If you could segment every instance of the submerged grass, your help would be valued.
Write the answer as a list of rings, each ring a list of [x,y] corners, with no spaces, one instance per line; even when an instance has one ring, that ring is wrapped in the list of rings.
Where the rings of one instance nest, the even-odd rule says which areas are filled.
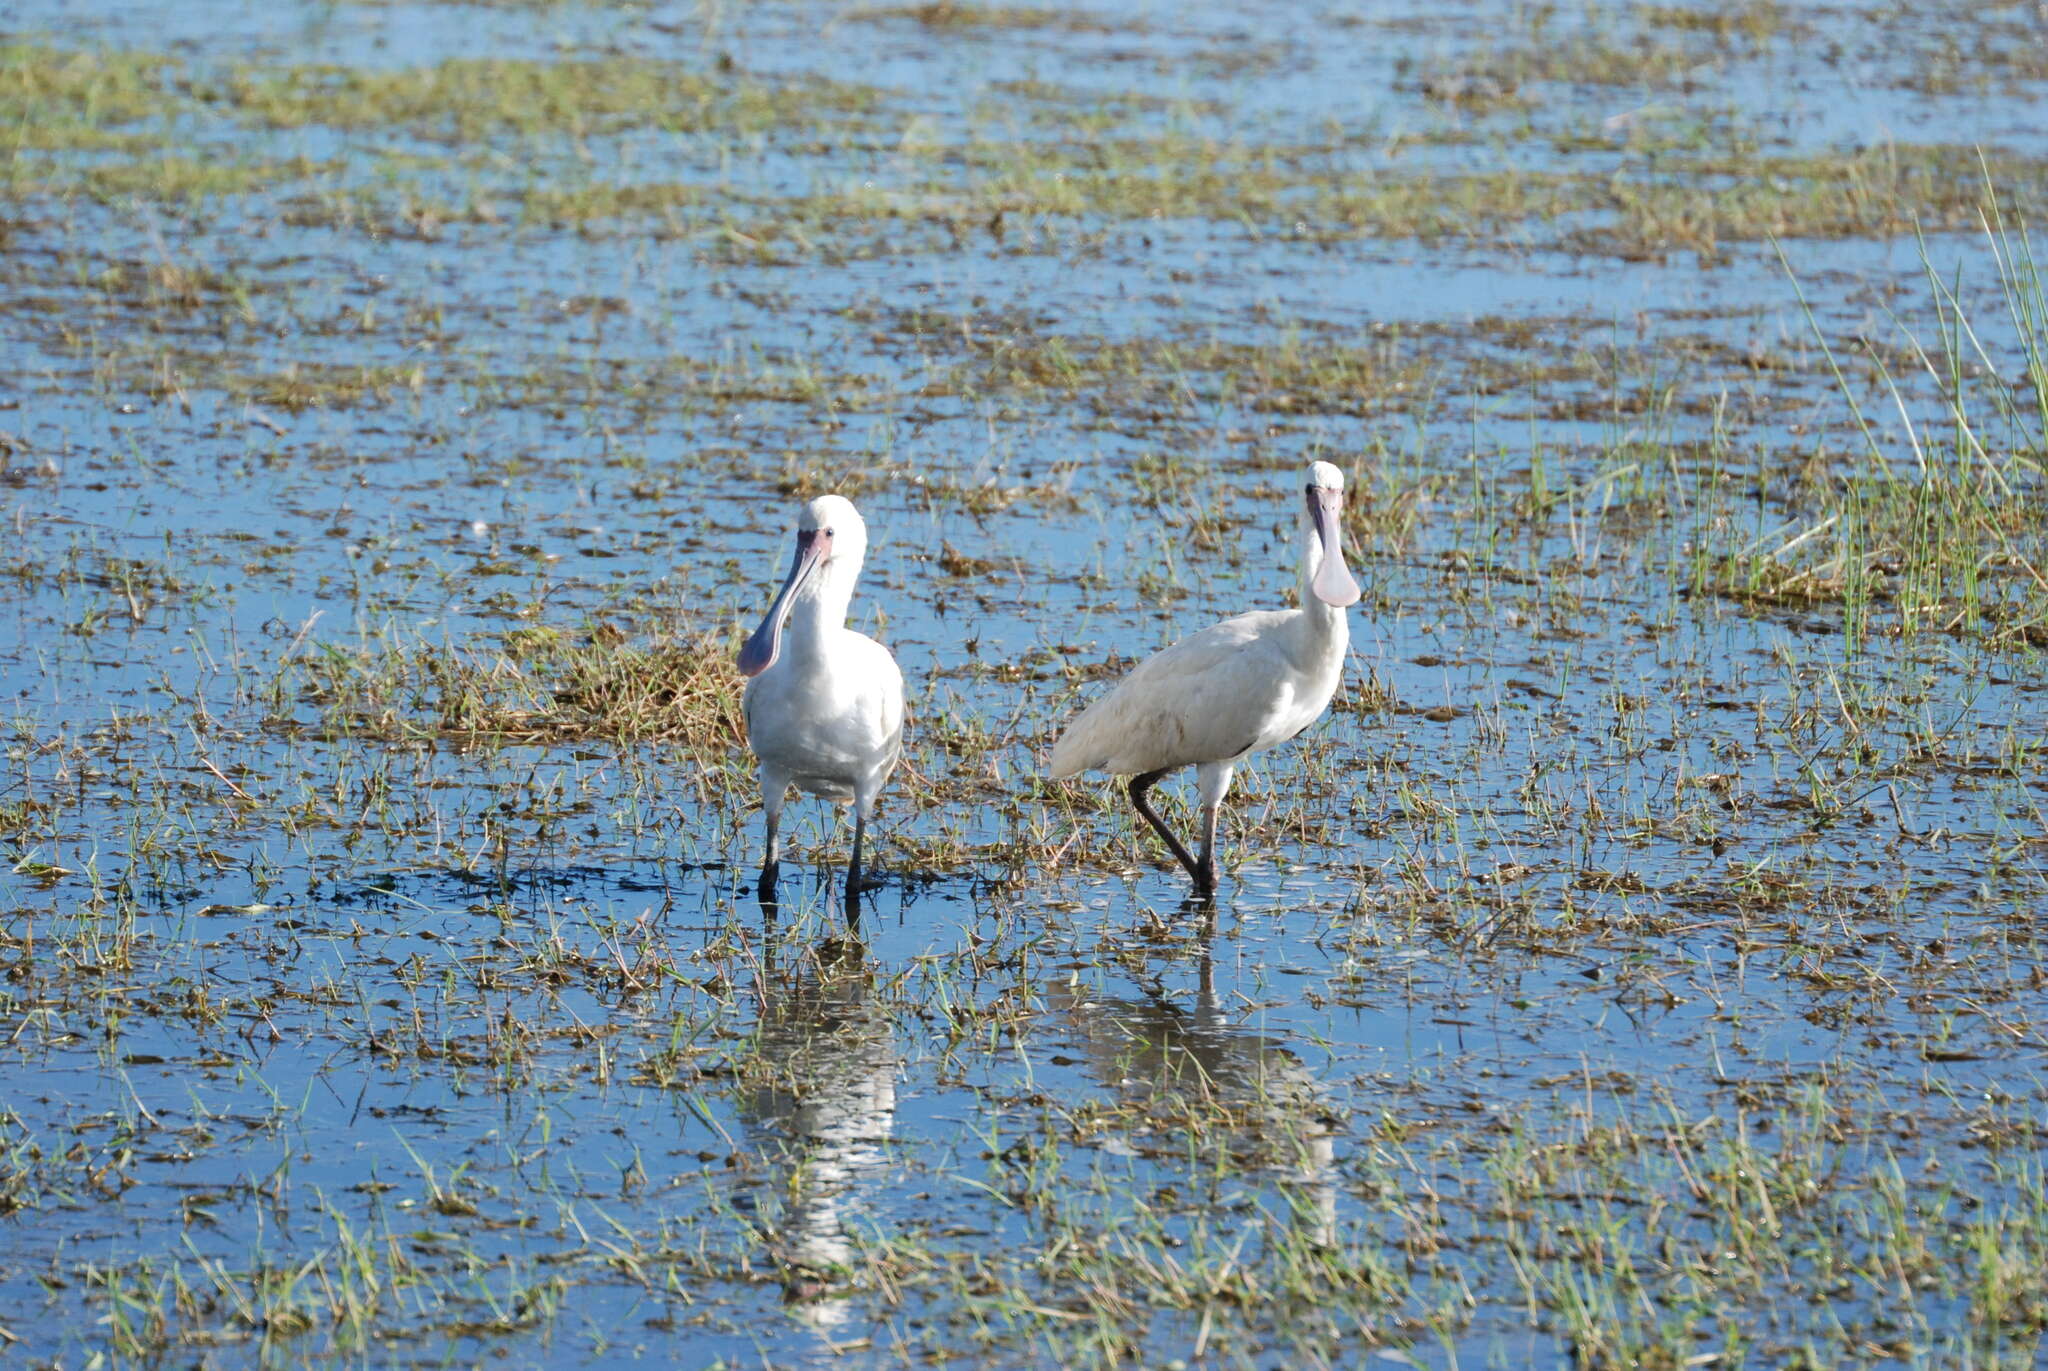
[[[201,100],[226,107],[235,117],[276,129],[319,125],[340,129],[400,128],[427,139],[459,144],[501,133],[579,137],[630,130],[681,133],[715,131],[741,136],[775,128],[806,128],[829,122],[838,126],[877,107],[881,93],[870,87],[817,77],[776,85],[680,62],[628,57],[578,60],[448,59],[430,66],[377,70],[331,65],[278,69],[242,68],[198,92]]]
[[[0,119],[9,131],[9,143],[17,157],[24,151],[119,149],[147,137],[133,126],[163,118],[171,107],[165,79],[174,62],[165,55],[143,51],[72,51],[30,44],[10,43],[0,47]]]
[[[2039,211],[2042,186],[2048,185],[2048,163],[1962,147],[1888,144],[1815,157],[1762,157],[1735,162],[1701,158],[1673,177],[1665,166],[1655,176],[1618,178],[1612,189],[1614,221],[1567,235],[1568,244],[1634,258],[1688,250],[1712,259],[1729,241],[1758,242],[1772,239],[1877,237],[1978,228],[1987,192],[2025,214]]]
[[[1787,147],[1693,109],[1664,135],[1590,137],[1620,85],[1675,92],[1864,18],[1762,5],[1608,13],[1546,57],[1539,10],[1445,69],[1501,78],[1509,142],[1437,110],[1412,134],[1355,112],[1359,70],[1431,70],[1399,25],[1305,27],[1298,47],[1164,19],[1098,34],[1094,14],[940,5],[857,17],[899,90],[845,84],[833,51],[706,9],[702,60],[650,58],[671,17],[633,7],[560,58],[438,53],[310,66],[199,43],[162,58],[18,48],[1,89],[21,139],[6,271],[21,366],[0,404],[8,713],[0,739],[1,1334],[49,1363],[657,1358],[990,1365],[2031,1365],[2047,1318],[2038,923],[2047,307],[2022,219],[2042,180],[2032,152]],[[1225,821],[1226,897],[1195,907],[1114,783],[1036,780],[1062,719],[1156,645],[1292,592],[1299,465],[1315,457],[1351,476],[1347,539],[1364,591],[1344,693],[1323,724],[1240,774]],[[911,687],[907,750],[867,841],[882,887],[853,934],[820,876],[844,860],[847,824],[808,799],[792,804],[782,901],[753,897],[760,841],[730,626],[772,593],[792,502],[829,489],[859,496],[876,532],[855,622],[893,646]],[[1955,228],[1982,212],[1999,280],[1743,276],[1747,243]],[[1136,53],[1100,98],[980,65],[1005,33],[1046,52]],[[1589,261],[1546,254],[1525,281],[1500,246],[1672,260],[1689,302],[1579,288]],[[644,130],[687,168],[629,166]],[[1330,95],[1327,127],[1295,118],[1304,90]]]
[[[1153,409],[1228,403],[1255,412],[1380,413],[1394,400],[1431,382],[1437,371],[1412,348],[1391,337],[1377,346],[1361,347],[1305,335],[1265,344],[1149,338],[1125,342],[1032,334],[1011,329],[974,333],[962,340],[973,358],[944,380],[926,384],[924,395],[979,394],[995,391],[1030,397],[1046,392],[1081,398],[1102,413],[1121,415]]]
[[[1086,234],[1110,226],[1199,219],[1284,236],[1431,240],[1509,235],[1523,244],[1647,259],[1678,251],[1719,258],[1736,242],[1943,230],[1971,224],[1986,167],[1970,148],[1900,144],[1800,153],[1635,146],[1628,164],[1583,171],[1515,164],[1487,169],[1401,162],[1399,139],[1334,125],[1321,141],[1232,140],[1194,132],[1139,102],[1104,96],[1088,121],[1023,138],[985,132],[1010,117],[1027,129],[1044,121],[1036,88],[991,86],[979,128],[901,138],[886,165],[798,194],[735,182],[714,170],[746,139],[802,137],[790,151],[886,148],[893,127],[926,128],[893,91],[821,77],[759,81],[726,68],[636,57],[555,60],[459,59],[382,70],[343,66],[183,68],[160,56],[16,46],[0,61],[0,105],[29,134],[7,166],[21,194],[154,198],[171,204],[229,198],[317,177],[326,184],[293,213],[293,221],[433,234],[445,225],[507,222],[584,228],[658,220],[674,235],[702,235],[744,255],[934,251],[972,241],[1049,246],[1048,227],[1064,219]],[[591,178],[576,157],[561,161],[576,176],[522,177],[477,155],[478,146],[509,136],[528,148],[649,131],[711,139],[689,177]],[[467,172],[383,152],[373,165],[348,166],[296,156],[193,156],[194,131],[225,148],[251,125],[276,131],[320,128],[351,135],[388,131],[465,149]],[[1987,166],[2000,194],[2029,209],[2045,176],[2038,156],[1993,151]],[[97,149],[110,155],[75,166],[49,156]],[[927,230],[910,241],[892,241],[903,222]]]
[[[1080,8],[1059,8],[961,3],[957,0],[931,0],[922,4],[854,10],[851,18],[866,21],[912,20],[929,29],[946,32],[1052,30],[1079,33],[1142,33],[1143,25],[1127,18],[1113,21]]]
[[[671,233],[704,235],[729,247],[740,260],[933,251],[975,243],[1045,252],[1060,243],[1062,222],[1081,234],[1181,220],[1209,221],[1284,238],[1413,240],[1486,239],[1507,235],[1525,246],[1646,261],[1688,252],[1708,261],[1724,260],[1734,245],[1794,238],[1848,238],[1974,228],[1987,166],[2000,195],[2031,211],[2048,172],[2039,158],[1933,145],[1895,144],[1798,156],[1678,155],[1595,175],[1516,169],[1476,172],[1407,169],[1336,146],[1289,149],[1172,138],[1087,144],[983,143],[941,152],[959,171],[895,184],[879,179],[794,197],[732,195],[699,182],[590,183],[571,189],[524,193],[493,214],[586,228],[614,221],[663,223]],[[905,240],[891,225],[918,225],[926,232]],[[475,216],[450,209],[443,218]]]

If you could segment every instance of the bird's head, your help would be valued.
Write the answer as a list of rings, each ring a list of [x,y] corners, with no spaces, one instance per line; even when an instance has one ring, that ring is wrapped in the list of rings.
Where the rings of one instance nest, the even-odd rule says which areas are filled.
[[[864,521],[851,501],[837,495],[824,495],[811,500],[802,509],[799,515],[796,536],[799,553],[814,545],[820,548],[821,564],[861,562],[868,544]]]
[[[1305,493],[1305,518],[1312,532],[1315,563],[1309,577],[1309,590],[1318,599],[1331,606],[1341,608],[1356,602],[1362,593],[1344,562],[1341,539],[1344,483],[1341,471],[1334,464],[1319,460],[1310,465]]]
[[[858,573],[868,543],[864,522],[851,501],[833,494],[811,499],[800,511],[795,536],[795,552],[790,572],[765,617],[739,653],[738,666],[744,676],[757,676],[773,665],[780,652],[782,628],[796,600],[816,593],[827,583],[849,582]]]

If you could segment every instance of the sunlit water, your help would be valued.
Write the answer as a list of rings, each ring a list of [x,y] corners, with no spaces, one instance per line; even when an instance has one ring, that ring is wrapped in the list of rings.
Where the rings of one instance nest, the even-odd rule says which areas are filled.
[[[1831,1116],[1835,1184],[1910,1171],[1923,1215],[2033,1203],[2041,1122],[2038,948],[2039,660],[1964,635],[1846,641],[1839,613],[1700,596],[1630,523],[1629,445],[1704,441],[1713,406],[1623,407],[1579,377],[1486,389],[1484,360],[1588,349],[1628,357],[1680,336],[1799,367],[1729,368],[1742,452],[1850,433],[1791,278],[1835,337],[1924,317],[1932,291],[1911,236],[1744,245],[1728,262],[1620,262],[1536,240],[1374,241],[1211,221],[1018,224],[957,249],[914,220],[876,224],[902,251],[737,260],[713,236],[465,223],[416,237],[290,223],[286,196],[257,191],[223,215],[135,203],[31,205],[7,242],[24,308],[8,312],[5,686],[12,795],[59,814],[8,850],[0,1174],[13,1177],[0,1257],[0,1325],[34,1364],[84,1365],[157,1310],[174,1312],[181,1366],[255,1361],[880,1364],[950,1355],[1028,1365],[1095,1316],[1061,1272],[1076,1235],[1214,1273],[1323,1253],[1352,1274],[1404,1269],[1379,1303],[1144,1308],[1095,1357],[1360,1360],[1385,1347],[1426,1365],[1573,1365],[1569,1320],[1540,1316],[1502,1248],[1504,1156],[1652,1124],[1769,1138]],[[913,754],[1000,777],[1010,804],[919,804],[933,778],[901,778],[883,811],[880,888],[849,932],[833,885],[845,835],[805,801],[778,909],[757,903],[758,815],[699,802],[681,749],[573,746],[405,747],[321,735],[317,703],[269,691],[298,653],[623,621],[639,634],[738,623],[773,590],[798,483],[855,483],[876,544],[854,613],[903,663],[915,731],[973,719],[996,740],[978,755]],[[956,35],[909,18],[797,7],[285,5],[185,12],[115,4],[13,10],[9,30],[57,46],[148,46],[204,64],[325,61],[366,67],[616,51],[873,82],[942,140],[1004,81],[1192,102],[1154,123],[1257,144],[1328,119],[1384,142],[1450,118],[1418,94],[1419,72],[1459,66],[1506,6],[1361,22],[1251,7]],[[1314,736],[1253,766],[1235,797],[1226,887],[1210,909],[1119,819],[1084,812],[1068,861],[1031,846],[1042,745],[1082,698],[1056,665],[1139,655],[1223,614],[1281,603],[1291,584],[1292,469],[1316,454],[1390,477],[1446,473],[1409,534],[1364,543],[1347,694]],[[1911,54],[1843,21],[1861,44],[1836,61],[1814,35],[1726,61],[1677,94],[1555,86],[1518,138],[1415,150],[1452,168],[1564,158],[1551,137],[1651,106],[1752,125],[1788,152],[1873,135],[2040,151],[2035,89],[1917,94],[1887,82]],[[1266,345],[1291,332],[1454,368],[1458,395],[1302,414],[1266,395],[979,390],[955,377],[969,350],[913,314],[996,335]],[[592,172],[790,195],[892,172],[888,140],[825,152],[644,133],[492,155],[446,174],[459,189]],[[251,286],[255,322],[169,335],[96,304],[80,272],[157,258],[230,267]],[[328,362],[421,370],[378,401],[293,411],[225,383]],[[1731,1320],[1769,1354],[1852,1327],[1876,1297],[1838,1288],[1818,1308],[1755,1296]],[[318,129],[245,133],[250,155],[339,159],[338,185],[424,138]],[[1967,1296],[1927,1295],[1897,1360],[1947,1364],[1974,1334]],[[1569,509],[1540,528],[1475,515],[1542,456]],[[1974,308],[1998,303],[1985,240],[1951,233],[1924,248]],[[282,1312],[348,1302],[376,1307],[368,1329],[296,1324]],[[255,1272],[301,1273],[269,1310],[232,1304]],[[1801,531],[1759,500],[1747,538],[1776,547]],[[1916,389],[1898,403],[1922,430],[1940,412]],[[1848,735],[1869,740],[1868,775],[1844,771]],[[2009,1142],[1981,1167],[1965,1148],[1994,1131]],[[284,830],[295,796],[330,816]],[[688,391],[704,368],[748,383]]]

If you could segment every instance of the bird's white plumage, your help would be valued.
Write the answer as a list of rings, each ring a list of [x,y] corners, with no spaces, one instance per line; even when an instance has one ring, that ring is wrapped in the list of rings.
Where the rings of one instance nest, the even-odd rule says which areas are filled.
[[[1048,774],[1061,779],[1094,769],[1133,778],[1132,800],[1189,869],[1201,890],[1214,883],[1212,854],[1217,813],[1238,761],[1292,739],[1324,713],[1339,683],[1348,643],[1347,607],[1359,593],[1343,561],[1341,545],[1342,475],[1326,461],[1310,467],[1303,524],[1300,608],[1242,614],[1187,637],[1149,658],[1075,718],[1054,745]],[[1201,861],[1195,862],[1144,802],[1143,793],[1163,772],[1186,765],[1197,766],[1204,821]]]
[[[1062,779],[1096,768],[1121,777],[1205,762],[1235,761],[1290,739],[1321,715],[1336,690],[1348,634],[1311,634],[1302,610],[1252,612],[1229,619],[1175,643],[1141,663],[1109,693],[1083,710],[1055,744],[1048,772]]]
[[[865,557],[866,525],[849,500],[827,495],[807,504],[798,519],[798,553],[785,584],[741,655],[741,669],[750,676],[743,698],[750,746],[756,756],[768,834],[762,884],[770,883],[779,854],[780,817],[789,786],[828,799],[854,802],[856,833],[849,887],[858,876],[861,833],[900,754],[904,713],[902,674],[887,647],[845,626],[846,612]]]
[[[814,636],[800,631],[793,612],[787,643],[777,664],[750,681],[743,699],[751,746],[759,762],[764,789],[777,774],[806,793],[845,802],[879,793],[900,754],[904,692],[900,672],[889,650],[862,633],[827,625]]]

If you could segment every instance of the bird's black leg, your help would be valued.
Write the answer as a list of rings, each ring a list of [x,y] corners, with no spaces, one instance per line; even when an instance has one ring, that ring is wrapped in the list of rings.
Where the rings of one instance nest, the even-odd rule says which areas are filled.
[[[1196,876],[1197,888],[1206,891],[1213,891],[1216,884],[1216,869],[1214,855],[1220,805],[1211,805],[1204,808],[1202,814],[1202,837],[1199,864],[1199,872]]]
[[[844,893],[846,915],[850,925],[858,924],[859,916],[858,896],[862,886],[862,853],[865,825],[865,817],[856,812],[852,852],[846,872]]]
[[[764,858],[757,884],[757,897],[764,901],[773,900],[779,869],[780,840],[779,833],[783,806],[788,782],[763,779],[763,808],[765,828]]]
[[[1194,882],[1197,891],[1205,894],[1213,891],[1215,885],[1213,862],[1198,863],[1147,802],[1146,793],[1168,773],[1163,769],[1131,777],[1127,792],[1138,811],[1168,846]]]

